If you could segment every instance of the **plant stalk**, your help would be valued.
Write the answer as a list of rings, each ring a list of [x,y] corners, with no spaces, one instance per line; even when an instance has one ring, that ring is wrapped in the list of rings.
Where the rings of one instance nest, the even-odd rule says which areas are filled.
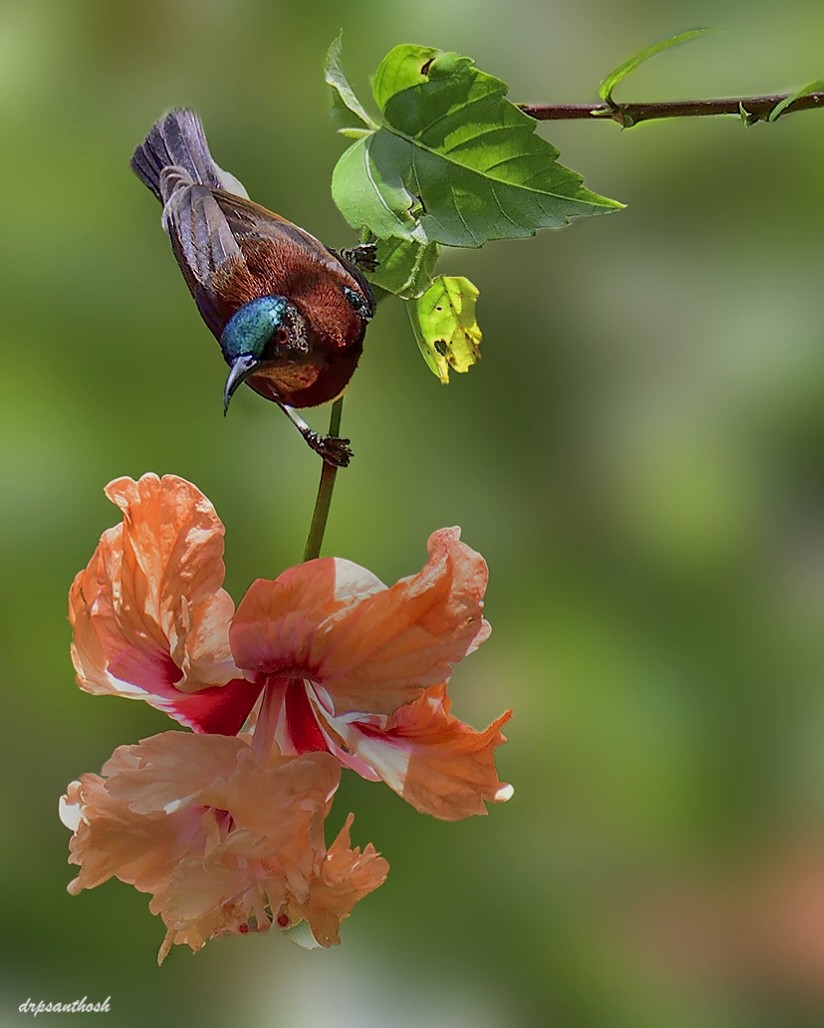
[[[320,554],[328,518],[338,467],[323,460],[319,485],[303,558],[304,562],[318,558]],[[343,395],[332,404],[328,435],[339,436],[343,404]]]

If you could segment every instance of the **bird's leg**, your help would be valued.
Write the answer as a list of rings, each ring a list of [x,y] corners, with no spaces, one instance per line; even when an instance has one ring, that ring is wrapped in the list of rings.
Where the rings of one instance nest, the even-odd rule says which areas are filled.
[[[376,270],[379,263],[377,259],[377,244],[373,242],[369,243],[363,243],[351,248],[342,249],[337,252],[340,257],[360,270],[371,272]]]
[[[321,456],[325,462],[338,467],[348,467],[353,452],[349,447],[349,439],[332,436],[321,436],[311,428],[305,420],[298,415],[292,407],[278,400],[278,405],[296,427],[310,447]]]

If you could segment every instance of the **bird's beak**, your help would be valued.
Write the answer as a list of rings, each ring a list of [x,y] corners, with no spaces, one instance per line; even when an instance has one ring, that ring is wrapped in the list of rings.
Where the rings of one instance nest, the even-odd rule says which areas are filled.
[[[260,364],[260,359],[251,354],[242,354],[233,361],[224,387],[224,414],[227,413],[231,397],[237,389]]]

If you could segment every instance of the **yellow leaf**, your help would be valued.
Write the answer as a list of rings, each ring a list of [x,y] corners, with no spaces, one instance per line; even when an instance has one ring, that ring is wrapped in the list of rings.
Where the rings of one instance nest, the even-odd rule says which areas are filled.
[[[448,383],[450,369],[463,374],[479,360],[482,333],[475,316],[475,307],[479,293],[476,287],[465,277],[438,276],[422,296],[408,305],[411,322],[420,349],[427,364],[443,383]]]

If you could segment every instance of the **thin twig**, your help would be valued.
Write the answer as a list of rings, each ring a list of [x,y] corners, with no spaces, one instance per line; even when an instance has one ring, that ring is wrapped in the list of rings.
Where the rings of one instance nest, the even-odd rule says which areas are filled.
[[[697,117],[728,114],[746,117],[747,122],[767,121],[774,108],[794,94],[777,94],[734,98],[727,98],[636,103],[545,104],[516,104],[525,113],[538,121],[557,120],[603,119],[615,121],[623,127],[630,127],[647,120],[681,117]],[[801,110],[824,107],[824,91],[810,93],[797,98],[781,112],[781,116]]]

